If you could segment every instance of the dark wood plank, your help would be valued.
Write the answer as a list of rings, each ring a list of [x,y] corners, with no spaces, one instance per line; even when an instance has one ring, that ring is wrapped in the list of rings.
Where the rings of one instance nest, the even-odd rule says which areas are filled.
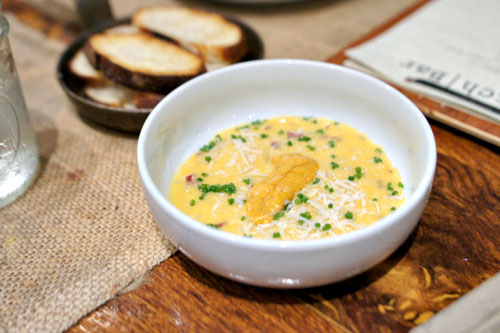
[[[291,291],[250,287],[223,278],[209,272],[195,264],[181,254],[177,254],[154,269],[144,284],[132,292],[121,295],[111,300],[75,325],[69,332],[106,331],[119,331],[125,328],[135,331],[161,331],[167,328],[183,331],[259,331],[264,328],[268,331],[299,331],[305,326],[314,331],[346,331],[341,325],[323,315],[298,298]]]

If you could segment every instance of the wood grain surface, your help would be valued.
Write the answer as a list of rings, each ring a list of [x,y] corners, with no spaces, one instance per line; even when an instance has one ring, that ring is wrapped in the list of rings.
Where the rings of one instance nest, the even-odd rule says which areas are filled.
[[[389,332],[404,332],[421,323],[500,270],[500,217],[500,148],[436,122],[430,121],[438,147],[438,161],[433,190],[419,225],[409,238],[392,256],[366,273],[345,281],[318,288],[298,290],[277,290],[251,287],[231,281],[213,274],[193,263],[185,256],[179,253],[153,269],[148,278],[136,289],[116,297],[83,318],[68,331],[75,332],[102,331],[270,331]],[[16,0],[4,1],[4,8],[13,12],[26,23],[37,26],[55,38],[66,40],[73,33],[67,28],[47,20],[33,12],[29,15],[22,14],[31,9],[16,4]]]

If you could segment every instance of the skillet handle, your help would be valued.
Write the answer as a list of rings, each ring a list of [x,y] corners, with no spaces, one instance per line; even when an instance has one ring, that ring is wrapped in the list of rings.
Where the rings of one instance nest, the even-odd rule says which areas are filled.
[[[85,29],[99,22],[109,19],[113,18],[110,5],[108,0],[75,0],[77,7],[78,12],[83,24],[84,24]]]

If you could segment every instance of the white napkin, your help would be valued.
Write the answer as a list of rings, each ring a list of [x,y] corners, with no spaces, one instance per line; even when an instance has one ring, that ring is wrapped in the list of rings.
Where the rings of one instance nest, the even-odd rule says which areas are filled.
[[[434,0],[418,10],[381,35],[359,46],[345,51],[349,59],[345,64],[371,73],[407,89],[415,91],[500,123],[500,0]]]

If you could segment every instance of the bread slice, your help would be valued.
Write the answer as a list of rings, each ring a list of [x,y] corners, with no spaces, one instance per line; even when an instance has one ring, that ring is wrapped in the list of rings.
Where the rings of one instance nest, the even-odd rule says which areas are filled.
[[[134,89],[149,91],[165,94],[186,81],[206,71],[203,61],[200,57],[180,47],[146,33],[120,34],[99,33],[91,36],[85,45],[85,52],[90,63],[97,69],[102,71],[103,75],[109,79]]]
[[[128,88],[120,85],[108,80],[104,80],[99,82],[91,82],[85,85],[83,90],[86,96],[96,102],[104,105],[129,109],[151,109],[158,104],[164,96],[164,95],[134,90]]]
[[[196,49],[204,58],[206,63],[233,63],[238,61],[247,53],[248,48],[243,31],[238,25],[231,22],[226,19],[221,15],[207,12],[197,9],[178,6],[153,6],[140,9],[136,11],[132,18],[132,23],[141,28],[176,41],[190,50]]]
[[[79,50],[72,58],[69,64],[69,68],[72,73],[77,76],[87,81],[100,81],[103,79],[103,75],[90,64],[87,58],[82,50]]]

